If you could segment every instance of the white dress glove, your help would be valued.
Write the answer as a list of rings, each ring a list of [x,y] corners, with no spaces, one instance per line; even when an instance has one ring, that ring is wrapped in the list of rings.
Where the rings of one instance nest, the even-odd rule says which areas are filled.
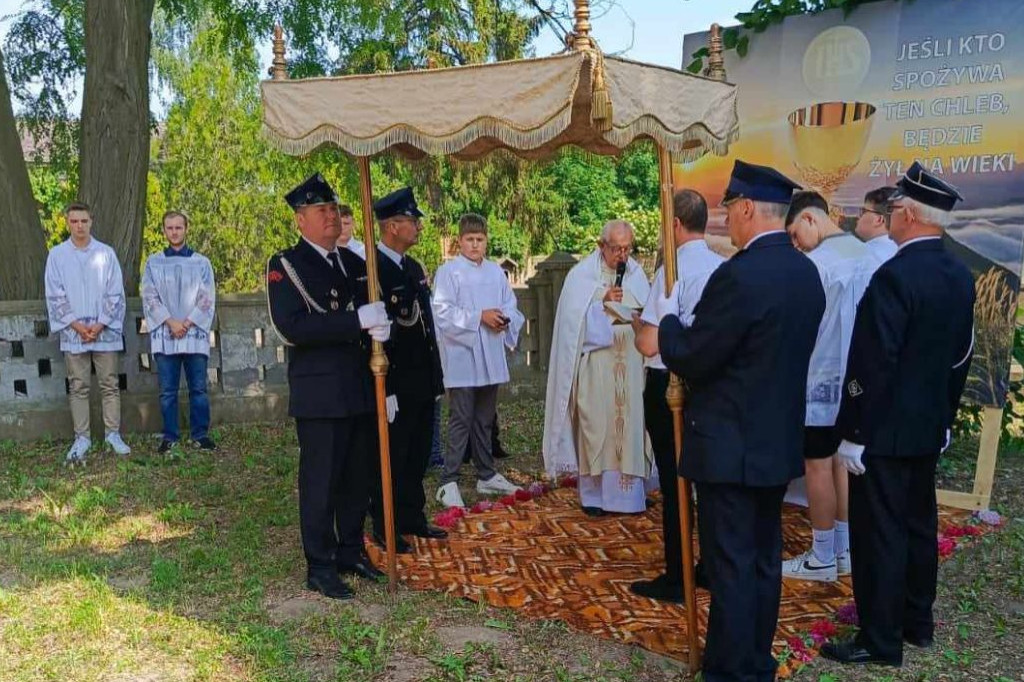
[[[388,325],[389,323],[384,302],[376,302],[360,306],[357,311],[362,329],[369,329],[373,327]]]
[[[838,453],[841,463],[848,472],[855,475],[860,475],[865,473],[866,469],[862,461],[862,456],[866,446],[853,443],[844,439],[839,446]]]
[[[394,422],[394,420],[399,409],[396,395],[386,396],[386,410],[387,420],[389,424]]]
[[[387,341],[390,337],[391,328],[391,324],[389,323],[382,326],[375,326],[368,329],[369,334],[373,340],[383,343]]]
[[[945,440],[944,444],[940,450],[940,454],[946,453],[951,444],[951,429],[946,429],[945,436]]]

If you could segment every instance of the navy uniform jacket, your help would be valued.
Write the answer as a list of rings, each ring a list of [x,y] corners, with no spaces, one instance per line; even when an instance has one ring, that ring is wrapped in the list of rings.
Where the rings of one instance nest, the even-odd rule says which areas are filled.
[[[867,453],[880,456],[902,457],[935,456],[944,445],[946,429],[952,426],[967,378],[973,347],[973,313],[975,294],[973,278],[967,267],[955,256],[946,252],[939,238],[908,244],[876,271],[857,309],[837,427],[843,439],[866,446]]]
[[[403,260],[404,270],[383,252],[378,252],[378,272],[382,295],[389,316],[393,321],[389,341],[384,344],[390,367],[386,379],[387,395],[397,396],[400,410],[404,400],[433,400],[444,393],[441,365],[434,327],[429,288],[422,265],[406,254]]]
[[[333,269],[326,259],[304,240],[300,239],[296,246],[274,255],[268,261],[267,290],[269,311],[274,328],[287,344],[290,395],[289,416],[302,419],[342,418],[375,412],[373,381],[369,368],[370,339],[361,329],[357,309],[367,302],[365,262],[347,249],[338,249],[347,277]],[[308,304],[283,267],[282,257],[289,262],[315,305]]]
[[[806,383],[809,362],[825,306],[825,296],[815,265],[792,246],[789,236],[780,232],[761,237],[720,266],[710,278],[696,307],[694,325],[684,329],[677,316],[665,316],[659,327],[659,348],[665,365],[685,381],[684,428],[681,475],[698,482],[738,484],[748,486],[780,486],[804,474],[803,451]]]

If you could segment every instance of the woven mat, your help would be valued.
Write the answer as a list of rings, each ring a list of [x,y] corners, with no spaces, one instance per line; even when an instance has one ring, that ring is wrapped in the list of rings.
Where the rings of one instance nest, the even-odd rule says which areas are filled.
[[[575,630],[634,644],[663,655],[683,660],[687,653],[685,608],[633,595],[628,588],[632,581],[657,576],[663,569],[659,500],[643,514],[590,518],[581,513],[576,490],[561,488],[530,502],[521,502],[510,509],[468,515],[452,530],[448,541],[429,541],[414,537],[415,554],[398,555],[400,582],[412,589],[441,591],[498,607],[511,608],[530,618],[564,621]],[[788,637],[806,631],[812,624],[853,600],[851,583],[848,577],[834,583],[784,580],[776,645],[780,649]],[[784,558],[798,554],[811,545],[810,525],[803,508],[787,504],[783,512]],[[709,596],[705,590],[697,590],[698,622],[702,646],[707,624]],[[940,507],[940,527],[965,522],[970,513]],[[381,550],[368,542],[372,559],[382,567],[385,563]]]

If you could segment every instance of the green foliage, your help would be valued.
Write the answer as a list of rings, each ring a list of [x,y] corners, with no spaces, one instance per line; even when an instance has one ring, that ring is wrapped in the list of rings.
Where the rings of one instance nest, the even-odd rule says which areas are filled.
[[[598,157],[572,148],[566,150],[548,167],[547,172],[554,181],[566,202],[569,220],[587,231],[600,228],[603,223],[612,213],[611,207],[617,199],[626,197],[617,184],[618,177],[614,160],[604,157]]]
[[[148,224],[144,242],[150,253],[163,246],[160,218],[166,209],[182,210],[190,216],[189,243],[211,259],[220,290],[228,292],[255,291],[262,285],[264,263],[274,252],[296,242],[292,215],[281,197],[301,178],[319,168],[345,200],[355,195],[356,172],[351,162],[337,154],[318,153],[304,159],[293,159],[271,148],[262,136],[255,54],[250,54],[249,69],[235,70],[236,61],[220,51],[216,25],[211,23],[181,52],[158,50],[154,62],[172,95],[163,136],[153,154],[160,162],[154,165],[149,188]]]
[[[34,164],[29,166],[29,173],[42,225],[46,235],[46,241],[48,249],[67,239],[68,234],[63,212],[64,207],[75,198],[77,191],[77,172],[65,173],[58,164]]]
[[[492,258],[504,257],[510,258],[522,264],[529,252],[529,236],[525,232],[502,220],[495,219],[488,222],[488,252]]]
[[[635,207],[649,209],[659,209],[659,187],[660,183],[658,161],[653,143],[646,141],[635,143],[626,149],[616,166],[616,183],[624,196]]]

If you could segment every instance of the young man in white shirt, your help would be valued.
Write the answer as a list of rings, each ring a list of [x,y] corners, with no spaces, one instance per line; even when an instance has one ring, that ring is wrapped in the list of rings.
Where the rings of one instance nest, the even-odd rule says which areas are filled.
[[[498,387],[510,380],[505,351],[515,349],[525,318],[517,308],[515,296],[502,269],[496,264],[486,259],[487,229],[484,218],[475,214],[466,214],[459,221],[460,256],[440,266],[435,276],[433,307],[443,369],[444,384],[449,396],[449,438],[441,484],[435,498],[447,507],[465,507],[457,483],[465,449],[470,442],[477,474],[477,492],[484,494],[508,494],[519,489],[497,471],[491,443],[491,429],[495,417]]]
[[[355,229],[354,216],[351,207],[346,204],[339,204],[338,209],[340,220],[341,233],[337,240],[337,246],[340,248],[346,248],[357,255],[365,261],[365,244],[354,236]]]
[[[783,561],[783,577],[806,580],[832,581],[851,572],[847,474],[835,455],[841,440],[835,429],[842,389],[842,384],[857,306],[876,266],[867,246],[851,234],[845,232],[829,218],[827,202],[816,191],[795,192],[786,221],[786,228],[795,246],[806,254],[817,268],[825,294],[826,306],[809,364],[807,383],[804,452],[809,511],[813,532],[813,546],[801,555]]]
[[[692,321],[694,311],[708,280],[724,259],[709,248],[705,238],[708,209],[705,199],[695,190],[680,190],[674,194],[673,205],[678,281],[670,301],[675,309],[658,310],[658,302],[665,298],[664,267],[658,269],[642,313],[634,318],[637,350],[646,357],[646,381],[644,389],[645,424],[654,452],[662,495],[662,522],[666,572],[651,580],[636,581],[629,587],[633,593],[650,598],[680,603],[683,599],[681,543],[676,457],[672,416],[665,397],[670,375],[658,352],[658,324],[666,314],[675,314],[687,327]]]
[[[123,323],[126,302],[121,269],[113,249],[91,236],[92,217],[88,205],[75,201],[64,210],[71,237],[49,251],[45,270],[45,291],[50,329],[60,336],[60,349],[64,353],[69,383],[69,399],[75,435],[75,439],[66,457],[68,464],[83,463],[91,446],[89,397],[93,367],[100,387],[106,443],[119,455],[127,455],[131,451],[120,435],[120,400],[118,374],[118,353],[123,350]]]
[[[158,372],[160,387],[160,406],[164,429],[158,452],[166,453],[179,439],[178,396],[182,369],[185,374],[189,392],[189,423],[192,440],[202,449],[213,450],[217,447],[208,434],[210,422],[210,408],[207,390],[207,372],[211,332],[215,310],[215,286],[213,269],[209,260],[185,244],[189,225],[187,215],[178,211],[167,211],[162,218],[162,226],[168,245],[164,250],[149,257],[145,263],[141,293],[153,354]]]
[[[897,245],[889,235],[890,212],[888,201],[897,189],[891,186],[885,186],[866,193],[854,230],[855,234],[867,245],[869,252],[876,262],[876,268],[894,256],[897,250]]]

